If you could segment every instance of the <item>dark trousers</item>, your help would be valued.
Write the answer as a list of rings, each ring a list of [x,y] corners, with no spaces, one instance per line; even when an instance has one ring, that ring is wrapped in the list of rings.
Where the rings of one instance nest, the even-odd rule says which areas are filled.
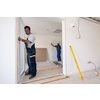
[[[37,71],[36,64],[36,58],[35,57],[36,53],[35,48],[35,44],[30,48],[27,47],[27,43],[26,45],[27,57],[27,63],[29,68],[28,69],[28,74],[32,74],[30,75],[35,76]]]
[[[58,61],[61,61],[61,50],[57,50],[57,57]]]

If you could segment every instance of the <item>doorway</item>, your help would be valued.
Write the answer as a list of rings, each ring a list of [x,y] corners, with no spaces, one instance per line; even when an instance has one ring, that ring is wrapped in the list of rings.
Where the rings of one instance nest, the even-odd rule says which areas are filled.
[[[39,79],[41,78],[48,77],[53,75],[62,74],[64,73],[64,63],[63,65],[64,61],[63,62],[64,55],[63,51],[64,44],[61,44],[64,42],[62,38],[63,38],[62,35],[63,34],[62,32],[63,32],[66,32],[62,30],[62,25],[62,21],[60,22],[57,22],[57,19],[56,22],[50,20],[53,18],[49,19],[45,17],[45,19],[34,18],[37,19],[40,21],[42,20],[43,23],[44,19],[47,26],[47,22],[50,22],[52,25],[50,26],[50,23],[49,25],[50,27],[49,28],[45,27],[47,28],[44,28],[48,35],[45,35],[44,32],[43,34],[44,30],[43,31],[40,29],[39,29],[39,25],[36,29],[40,30],[41,30],[41,33],[40,34],[36,34],[36,30],[32,29],[32,33],[34,33],[36,38],[36,49],[45,49],[46,60],[44,61],[37,61],[37,71],[38,69],[37,75],[33,80]],[[57,33],[51,33],[55,35],[53,37],[52,35],[50,36],[47,31],[51,31],[52,29],[52,27],[53,23],[59,24],[60,23],[61,25],[61,29],[62,31],[61,36],[56,36],[58,37],[55,36],[59,34]],[[58,41],[59,43],[60,41],[61,49],[62,47],[61,52],[62,52],[61,55],[62,61],[58,62],[57,61],[57,53],[56,48],[51,46],[50,43],[54,43],[52,44],[56,45]],[[22,80],[20,81],[22,82],[29,81],[28,77],[30,76],[24,76]],[[25,57],[25,70],[26,72],[28,67],[26,58]],[[27,26],[28,24],[31,28],[32,26],[32,24],[28,23]],[[25,25],[26,25],[25,21],[23,20],[26,20],[22,18]],[[54,32],[57,28],[54,30],[53,30]],[[35,54],[38,54],[38,50],[37,53]],[[41,54],[44,52],[39,53]],[[26,54],[24,56],[26,57]],[[37,21],[36,23],[38,23]],[[55,62],[57,63],[54,63]]]

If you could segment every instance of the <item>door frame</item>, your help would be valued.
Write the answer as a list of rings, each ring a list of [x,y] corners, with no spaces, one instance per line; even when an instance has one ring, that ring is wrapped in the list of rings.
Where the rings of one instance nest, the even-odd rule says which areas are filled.
[[[62,51],[63,55],[62,53],[63,59],[63,73],[66,77],[67,75],[67,70],[66,72],[67,67],[66,63],[67,59],[66,54],[67,50],[66,52],[66,17],[63,21],[62,19]]]
[[[62,53],[63,61],[63,73],[66,77],[67,73],[67,70],[66,72],[67,67],[66,62],[67,61],[66,56],[66,51],[67,53],[66,48],[66,18],[65,17],[61,18],[63,17],[55,17],[58,19],[59,18],[61,20],[62,24],[62,51],[63,55]],[[23,75],[18,76],[19,72],[20,73],[18,68],[19,68],[18,64],[19,66],[18,62],[18,58],[19,60],[18,55],[18,24],[17,20],[18,22],[18,17],[16,17],[16,34],[15,41],[16,39],[15,48],[16,52],[15,50],[16,54],[16,66],[15,64],[16,68],[15,71],[16,69],[15,73],[16,71],[15,75],[16,73],[16,78],[15,76],[16,82],[14,83],[18,84],[20,80],[21,80],[24,75],[24,71],[22,74]],[[23,23],[24,23],[24,22],[23,21]],[[25,54],[25,53],[24,52],[24,54]],[[24,66],[24,68],[25,68],[25,67]]]
[[[19,35],[20,34],[18,30],[19,30],[19,26],[18,26],[18,20],[21,20],[24,25],[24,23],[21,17],[16,17],[16,39],[15,40],[16,40],[16,45],[15,45],[15,49],[16,51],[15,52],[16,52],[16,71],[15,71],[16,72],[15,74],[16,74],[15,80],[16,79],[16,82],[15,83],[18,84],[22,78],[24,74],[24,71],[22,72],[22,74],[20,74],[20,62],[19,61],[20,59],[19,58],[21,57],[19,56],[19,41],[18,40]],[[25,47],[24,47],[24,56],[25,56]],[[24,70],[25,70],[25,63],[24,63]],[[25,62],[25,59],[24,59],[24,62]],[[24,57],[25,58],[25,57]]]

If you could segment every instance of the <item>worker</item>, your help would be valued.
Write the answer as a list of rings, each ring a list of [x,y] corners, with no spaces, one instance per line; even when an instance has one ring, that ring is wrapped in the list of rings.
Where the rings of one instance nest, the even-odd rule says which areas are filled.
[[[54,47],[56,47],[57,53],[57,57],[58,61],[61,61],[61,47],[59,42],[58,41],[57,45],[53,45],[52,43],[50,44]]]
[[[20,37],[19,36],[18,40],[24,42],[25,44],[27,55],[27,61],[28,65],[29,69],[28,67],[28,72],[25,72],[25,75],[32,75],[28,78],[30,79],[34,78],[36,75],[37,70],[36,65],[35,54],[36,56],[35,43],[35,38],[33,34],[32,35],[31,30],[29,26],[25,26],[24,28],[25,32],[28,36],[27,40],[23,39]]]

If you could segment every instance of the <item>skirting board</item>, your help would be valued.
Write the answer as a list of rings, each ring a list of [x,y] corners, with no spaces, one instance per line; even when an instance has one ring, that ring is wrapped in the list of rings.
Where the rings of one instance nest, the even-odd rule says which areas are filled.
[[[60,78],[48,81],[40,83],[37,84],[44,84],[56,81],[64,79],[66,79],[66,77],[61,77],[63,78]]]

